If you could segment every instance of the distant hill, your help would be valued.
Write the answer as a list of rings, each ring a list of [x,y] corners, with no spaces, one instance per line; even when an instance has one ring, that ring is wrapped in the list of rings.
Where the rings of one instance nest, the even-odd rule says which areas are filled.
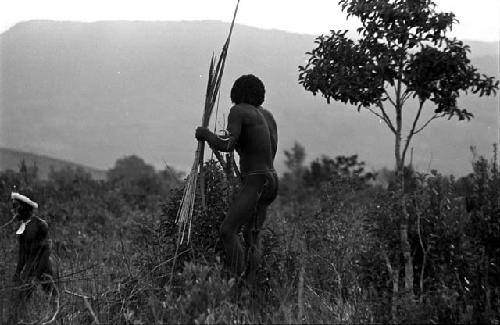
[[[86,23],[43,21],[30,21],[15,26],[0,36],[0,146],[58,157],[103,169],[110,169],[118,158],[134,153],[161,169],[167,164],[188,171],[194,157],[195,148],[194,129],[200,123],[209,62],[212,53],[220,51],[228,30],[228,24],[214,21],[178,22],[106,22]],[[389,131],[366,111],[361,113],[338,102],[327,105],[322,98],[313,96],[298,85],[298,67],[307,59],[305,53],[313,48],[315,35],[302,35],[237,25],[234,30],[223,80],[218,118],[220,129],[230,106],[229,89],[236,77],[253,72],[264,81],[267,90],[265,106],[274,113],[279,127],[278,169],[283,170],[283,150],[290,148],[296,139],[305,146],[308,160],[323,154],[332,156],[357,153],[371,167],[393,166],[393,140]],[[437,121],[427,130],[415,137],[414,162],[417,168],[426,169],[428,165],[446,173],[465,174],[471,169],[469,146],[476,145],[481,153],[491,152],[491,145],[498,140],[498,97],[482,98],[466,95],[461,101],[464,107],[470,108],[476,117],[471,122]],[[482,72],[498,77],[498,43],[470,42],[472,61]]]
[[[0,148],[0,171],[11,170],[18,171],[21,163],[24,160],[27,166],[31,166],[36,165],[38,168],[38,176],[42,179],[47,179],[51,169],[58,170],[68,167],[73,168],[81,168],[90,174],[93,179],[102,180],[106,178],[106,172],[104,171],[74,163],[41,155],[4,148]]]

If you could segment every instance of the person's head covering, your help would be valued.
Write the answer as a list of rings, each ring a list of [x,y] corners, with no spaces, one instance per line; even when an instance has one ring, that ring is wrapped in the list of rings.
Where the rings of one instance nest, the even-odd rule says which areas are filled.
[[[16,192],[12,192],[11,195],[11,199],[30,206],[35,209],[38,208],[38,204],[26,196]]]

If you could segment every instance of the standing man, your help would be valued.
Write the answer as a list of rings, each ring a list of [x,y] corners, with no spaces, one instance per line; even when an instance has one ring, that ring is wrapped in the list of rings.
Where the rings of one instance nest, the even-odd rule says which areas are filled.
[[[53,274],[50,258],[50,246],[48,236],[48,225],[46,221],[38,217],[33,215],[34,210],[38,208],[38,204],[22,194],[12,192],[11,197],[13,206],[12,210],[17,220],[21,222],[19,228],[16,232],[18,236],[19,247],[18,254],[18,260],[13,282],[20,283],[25,283],[34,278],[42,282],[43,289],[48,293],[53,287],[50,278]]]
[[[203,127],[197,127],[195,136],[198,140],[205,141],[215,150],[226,152],[237,151],[240,157],[240,166],[242,186],[240,191],[232,203],[222,224],[220,230],[221,237],[225,251],[229,259],[229,267],[236,277],[245,276],[251,283],[255,275],[256,268],[260,261],[259,233],[265,220],[268,206],[276,199],[278,187],[278,178],[273,165],[277,149],[277,126],[272,114],[260,106],[264,103],[265,89],[261,80],[252,74],[242,76],[234,82],[230,96],[234,105],[230,110],[227,125],[227,134],[223,136],[216,135],[207,128]],[[239,230],[245,225],[245,235],[246,250],[244,251],[239,236]],[[248,258],[247,270],[245,268],[245,251]]]
[[[34,210],[38,208],[38,204],[26,196],[15,192],[11,192],[12,206],[12,212],[20,224],[16,234],[18,238],[18,259],[13,281],[17,285],[12,301],[13,305],[8,323],[17,323],[19,319],[25,312],[26,305],[34,290],[33,279],[40,281],[43,289],[47,294],[56,295],[58,294],[57,290],[54,285],[53,278],[54,274],[52,268],[50,257],[50,245],[48,237],[48,225],[46,221],[34,215]]]

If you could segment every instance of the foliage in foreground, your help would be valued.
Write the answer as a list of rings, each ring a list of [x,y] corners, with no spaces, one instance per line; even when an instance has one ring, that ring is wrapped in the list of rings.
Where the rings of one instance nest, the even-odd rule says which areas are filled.
[[[500,319],[499,260],[499,175],[496,163],[477,156],[472,175],[457,180],[434,171],[428,174],[414,174],[414,184],[407,203],[410,216],[409,238],[417,249],[413,252],[415,280],[414,300],[408,301],[393,288],[403,280],[403,270],[397,267],[399,238],[397,223],[399,216],[397,193],[372,185],[356,173],[342,172],[344,164],[333,163],[355,159],[326,159],[313,161],[310,166],[303,166],[300,160],[282,181],[284,191],[273,205],[262,233],[264,264],[259,268],[256,287],[243,286],[238,296],[237,283],[224,272],[224,255],[218,242],[218,227],[233,193],[237,190],[217,164],[211,160],[206,167],[208,211],[196,207],[191,242],[177,247],[176,211],[183,191],[178,188],[170,192],[160,210],[139,210],[138,206],[112,205],[121,201],[118,193],[78,175],[65,187],[60,183],[30,183],[34,193],[44,193],[44,213],[49,219],[54,247],[54,256],[58,261],[60,276],[59,286],[61,307],[57,318],[71,324],[88,324],[98,319],[101,323],[122,324],[181,323],[367,323],[396,321],[402,323],[495,323]],[[0,240],[3,258],[0,264],[3,279],[0,300],[4,320],[9,308],[9,278],[12,273],[15,254],[14,225],[3,229],[8,234]],[[41,293],[34,294],[25,322],[50,317],[53,311]],[[20,180],[18,173],[3,173],[2,184]],[[3,198],[1,207],[6,214],[9,201]],[[90,307],[86,307],[82,296],[86,296]],[[324,171],[337,168],[328,175]]]

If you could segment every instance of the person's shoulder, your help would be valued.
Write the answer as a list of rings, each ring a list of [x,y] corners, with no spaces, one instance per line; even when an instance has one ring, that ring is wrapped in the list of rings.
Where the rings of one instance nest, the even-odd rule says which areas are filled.
[[[232,106],[230,110],[230,114],[234,117],[247,118],[251,116],[252,108],[256,108],[251,105],[243,103],[239,103],[241,104],[236,104]]]
[[[231,110],[241,110],[246,109],[244,108],[248,105],[241,103],[239,104],[234,104],[231,108]]]
[[[261,106],[259,106],[259,111],[260,109],[264,116],[265,116],[269,119],[273,120],[273,121],[275,120],[273,115],[269,110],[264,108]]]
[[[48,224],[46,220],[39,216],[33,216],[32,218],[32,222],[34,222],[44,228],[48,228]]]
[[[253,106],[249,104],[243,103],[239,103],[241,104],[236,104],[231,107],[231,111],[242,112],[247,112],[249,108],[252,108]]]
[[[271,116],[273,116],[271,112],[267,109],[261,106],[259,106],[258,109],[260,110],[265,114]]]

